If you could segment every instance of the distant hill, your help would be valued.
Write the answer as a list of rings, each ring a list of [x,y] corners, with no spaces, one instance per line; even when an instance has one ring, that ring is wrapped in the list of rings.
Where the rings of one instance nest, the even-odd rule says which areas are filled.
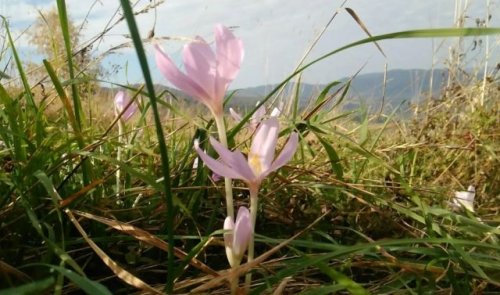
[[[403,101],[415,103],[420,102],[431,94],[436,97],[443,88],[447,79],[448,71],[443,69],[434,70],[432,74],[432,90],[431,87],[431,70],[425,70],[414,69],[410,70],[391,70],[387,72],[385,91],[384,105],[388,110],[401,104]],[[353,79],[348,93],[343,104],[343,109],[351,109],[364,105],[372,110],[379,110],[384,94],[384,73],[370,73],[359,75]],[[244,108],[252,107],[272,91],[278,84],[244,88],[236,91],[229,105],[233,107]],[[325,84],[319,84],[315,85],[306,83],[301,83],[298,92],[301,106],[307,105],[311,99],[316,99],[319,94],[327,85]],[[195,103],[192,99],[183,100],[184,95],[181,91],[158,84],[155,87],[158,93],[167,90],[177,96],[184,104],[189,105]],[[294,83],[288,83],[281,95],[286,99],[295,96],[296,88]],[[350,80],[349,76],[338,80],[343,85]],[[340,86],[331,89],[330,93],[335,92]],[[103,92],[112,92],[111,90],[104,87]]]
[[[438,94],[441,90],[447,79],[447,70],[440,69],[434,70],[432,80],[432,91],[430,88],[431,70],[392,70],[387,72],[387,76],[385,88],[385,105],[396,106],[404,101],[413,102],[419,102],[430,93],[434,95]],[[350,108],[349,106],[361,104],[365,104],[369,107],[376,107],[380,105],[384,92],[384,73],[369,73],[359,75],[352,80],[351,86],[345,101],[345,107]],[[246,106],[253,105],[273,90],[278,85],[264,85],[266,86],[251,87],[237,90],[231,104],[234,105]],[[328,85],[324,84],[314,85],[305,83],[301,83],[299,91],[300,104],[305,105],[311,98],[313,99]],[[291,83],[284,89],[284,97],[295,96],[295,84]],[[345,82],[351,79],[346,77],[338,81]],[[333,93],[338,87],[329,91]]]

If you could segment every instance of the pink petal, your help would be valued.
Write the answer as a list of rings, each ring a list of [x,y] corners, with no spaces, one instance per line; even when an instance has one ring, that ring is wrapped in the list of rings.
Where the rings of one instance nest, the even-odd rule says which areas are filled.
[[[247,248],[250,239],[253,233],[253,228],[251,222],[249,210],[245,207],[240,207],[237,215],[236,222],[234,226],[234,234],[232,247],[233,249],[233,253],[235,257],[241,259]]]
[[[222,178],[221,176],[214,172],[213,172],[211,177],[213,182],[217,182],[221,180]]]
[[[205,164],[214,172],[222,176],[230,178],[239,179],[245,179],[238,172],[234,170],[230,167],[214,159],[205,153],[199,146],[199,144],[197,140],[196,140],[194,144],[194,147],[196,151]]]
[[[234,224],[233,219],[229,216],[225,218],[224,225],[224,230],[225,230],[229,231],[223,234],[225,247],[226,255],[227,258],[232,268],[235,263],[236,265],[233,253],[233,242]]]
[[[250,124],[251,128],[255,130],[266,114],[266,111],[264,105],[262,105],[255,111],[251,118]],[[259,103],[260,102],[257,102],[257,106]]]
[[[124,91],[118,91],[116,95],[115,96],[114,101],[115,107],[119,113],[120,112],[124,110],[123,109],[126,104],[124,101],[125,99],[125,95],[126,95]]]
[[[242,119],[241,115],[236,112],[233,108],[229,108],[229,111],[231,116],[236,123],[239,123]]]
[[[172,61],[163,51],[158,45],[155,45],[156,57],[156,62],[159,69],[166,79],[179,89],[185,92],[189,95],[199,100],[204,103],[205,103],[206,98],[210,96],[196,82],[189,77],[182,73]]]
[[[261,167],[261,171],[267,171],[271,165],[273,160],[278,136],[279,132],[279,124],[278,120],[274,116],[261,123],[255,134],[253,138],[251,147],[249,157],[255,157],[260,163]]]
[[[295,132],[293,132],[279,155],[276,159],[272,164],[269,170],[270,171],[266,171],[266,175],[273,171],[275,171],[283,166],[290,161],[295,153],[296,150],[298,145],[298,134]]]
[[[130,98],[127,93],[123,91],[120,91],[116,94],[115,99],[115,108],[117,112],[117,115],[120,114],[130,101]],[[130,105],[124,113],[121,118],[124,122],[125,121],[129,120],[136,111],[137,110],[137,106],[134,102],[134,104]]]
[[[232,247],[233,243],[233,235],[234,223],[232,217],[229,216],[225,218],[223,230],[228,231],[224,233],[224,242],[226,247]]]
[[[216,53],[218,64],[217,70],[219,77],[226,79],[230,82],[235,78],[239,71],[244,56],[244,52],[243,43],[239,38],[236,38],[228,28],[220,24],[215,26],[215,31]]]
[[[237,150],[232,152],[226,148],[216,140],[212,137],[210,137],[210,142],[216,151],[219,155],[222,161],[234,170],[238,172],[243,178],[237,178],[251,182],[256,178],[250,167],[248,166],[248,162],[241,152]]]
[[[234,36],[229,29],[221,25],[217,25],[215,28],[216,56],[217,62],[217,77],[215,81],[215,91],[217,96],[223,96],[232,80],[234,80],[240,69],[241,63],[243,59],[244,53],[242,41]]]
[[[207,99],[214,103],[213,100],[219,99],[218,103],[222,104],[223,97],[220,98],[215,96],[215,80],[217,75],[216,71],[217,63],[215,55],[208,44],[202,39],[199,36],[196,41],[186,44],[183,51],[183,58],[186,74],[202,88],[208,95]]]

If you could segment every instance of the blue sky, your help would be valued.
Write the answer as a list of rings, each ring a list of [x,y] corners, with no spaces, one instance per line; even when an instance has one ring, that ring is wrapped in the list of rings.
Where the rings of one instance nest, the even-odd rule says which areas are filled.
[[[366,37],[351,17],[343,10],[337,10],[342,1],[326,0],[262,0],[258,1],[238,0],[169,0],[157,7],[156,36],[192,37],[199,34],[208,40],[212,39],[213,24],[218,23],[236,27],[234,33],[243,40],[245,47],[245,59],[240,74],[233,84],[233,88],[275,83],[285,78],[291,73],[306,50],[334,13],[340,11],[325,34],[306,60],[310,60],[350,42]],[[337,55],[310,68],[302,77],[302,81],[313,83],[326,83],[355,73],[364,65],[363,73],[383,71],[386,61],[389,69],[431,68],[432,64],[441,65],[448,53],[448,47],[455,39],[444,40],[394,40],[382,42],[381,45],[387,56],[387,60],[371,45],[362,46]],[[449,27],[453,25],[455,1],[447,0],[350,0],[344,5],[353,9],[374,35],[404,30],[424,28]],[[37,14],[37,9],[46,10],[56,5],[56,0],[0,0],[0,13],[8,17],[15,36],[20,36],[17,42],[25,58],[37,59],[21,32],[33,22]],[[89,40],[103,30],[108,21],[117,19],[116,10],[120,14],[118,1],[105,0],[97,1],[91,10],[94,1],[66,0],[69,14],[80,25],[88,13],[89,18],[84,27],[84,40]],[[103,59],[104,66],[120,65],[123,69],[106,79],[120,83],[129,82],[134,83],[142,81],[135,54],[131,48],[124,48]],[[93,48],[96,57],[116,45],[129,41],[125,36],[129,32],[126,24],[122,22],[107,34],[99,45]],[[467,11],[469,26],[475,26],[475,18],[484,18],[486,14],[486,1],[474,0]],[[171,40],[162,42],[163,48],[176,59],[180,60],[183,41]],[[143,36],[153,27],[154,11],[136,18]],[[498,2],[492,1],[490,12],[493,16],[490,26],[500,26]],[[166,83],[151,60],[150,64],[156,83]],[[498,37],[490,37],[490,44],[496,45],[491,55],[498,57]],[[470,56],[484,57],[484,48],[474,51]],[[134,7],[141,10],[150,0],[142,0]],[[151,47],[147,44],[146,48],[152,57]],[[464,44],[470,45],[470,40]]]

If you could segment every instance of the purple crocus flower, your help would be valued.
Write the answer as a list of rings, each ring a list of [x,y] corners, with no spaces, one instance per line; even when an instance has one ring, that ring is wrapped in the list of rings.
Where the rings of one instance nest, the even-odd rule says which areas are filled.
[[[122,91],[118,91],[118,92],[115,96],[114,100],[115,112],[118,116],[129,103],[130,102],[130,98],[128,94],[126,92]],[[137,110],[137,106],[134,102],[133,104],[129,106],[127,110],[125,111],[121,117],[122,121],[128,121]]]
[[[235,267],[239,265],[245,252],[247,249],[250,240],[253,234],[253,227],[251,223],[250,214],[249,210],[243,206],[239,208],[236,219],[236,223],[234,223],[232,217],[226,217],[224,224],[224,230],[226,230],[226,233],[224,233],[224,240],[226,252],[226,255],[231,266],[231,267]]]
[[[223,101],[225,93],[229,85],[235,78],[239,71],[244,55],[243,42],[238,38],[236,38],[228,28],[219,24],[215,26],[215,53],[205,40],[198,36],[195,41],[185,45],[183,51],[183,60],[186,74],[179,70],[169,56],[157,45],[155,46],[156,52],[156,62],[161,73],[176,87],[206,105],[216,117],[222,116],[223,110]]]
[[[275,159],[275,152],[279,131],[279,123],[277,117],[271,117],[260,124],[253,138],[249,154],[247,160],[239,150],[231,151],[226,148],[214,138],[210,137],[210,142],[219,155],[221,160],[216,160],[208,155],[200,149],[198,141],[195,141],[195,149],[201,158],[212,171],[222,176],[245,181],[251,189],[257,190],[264,178],[272,172],[285,165],[293,156],[296,150],[298,143],[298,134],[293,132],[280,154]]]

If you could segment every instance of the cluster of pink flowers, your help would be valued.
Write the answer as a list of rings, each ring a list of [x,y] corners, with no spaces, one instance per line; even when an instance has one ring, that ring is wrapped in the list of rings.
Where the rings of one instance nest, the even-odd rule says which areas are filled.
[[[194,41],[184,46],[183,51],[183,64],[184,72],[179,69],[159,45],[155,46],[156,63],[160,71],[166,79],[183,92],[207,106],[216,121],[219,134],[219,141],[210,136],[210,143],[219,155],[219,159],[212,158],[199,147],[198,141],[195,142],[194,148],[207,167],[211,169],[215,175],[224,176],[231,187],[231,179],[240,179],[248,185],[251,197],[250,211],[244,206],[240,207],[235,220],[232,202],[232,187],[225,191],[231,196],[226,196],[228,211],[224,224],[225,233],[224,238],[227,257],[231,267],[238,267],[248,247],[248,262],[253,258],[253,238],[257,207],[257,195],[261,184],[265,177],[285,165],[293,156],[298,144],[298,134],[293,132],[279,155],[275,158],[275,153],[279,132],[279,124],[278,117],[282,111],[273,109],[269,118],[265,119],[266,112],[263,106],[255,112],[248,125],[250,129],[254,134],[247,159],[240,150],[231,151],[227,146],[223,116],[223,100],[230,83],[234,80],[240,69],[244,54],[243,42],[232,33],[229,29],[222,25],[215,25],[215,51],[202,37],[196,37]],[[117,113],[121,114],[124,121],[128,120],[135,111],[135,106],[123,111],[129,100],[128,96],[124,92],[120,92],[116,95],[115,102]],[[241,121],[242,117],[231,108],[230,115],[237,121]]]
[[[255,131],[247,159],[239,149],[232,151],[224,144],[210,136],[210,143],[219,155],[219,159],[212,158],[199,147],[199,143],[196,140],[194,148],[207,167],[211,169],[215,174],[231,179],[240,179],[247,183],[251,194],[251,212],[245,207],[240,207],[235,222],[234,217],[229,213],[224,223],[226,253],[230,265],[234,267],[240,264],[249,243],[252,250],[252,256],[249,252],[249,261],[253,255],[253,235],[255,224],[257,193],[264,178],[284,165],[293,157],[298,144],[298,134],[293,132],[280,154],[275,159],[275,153],[279,132],[279,123],[277,117],[281,112],[277,109],[273,110],[269,119],[262,120],[265,115],[265,110],[262,106],[256,111],[249,124],[250,128]],[[183,62],[185,73],[180,70],[166,53],[159,46],[155,46],[156,54],[156,63],[161,73],[176,87],[208,107],[216,120],[223,116],[223,100],[230,83],[234,80],[239,71],[244,55],[243,43],[227,28],[222,25],[215,25],[215,52],[205,40],[200,37],[196,37],[195,41],[185,45],[183,51]],[[231,114],[235,120],[240,121],[242,117],[230,108]]]

